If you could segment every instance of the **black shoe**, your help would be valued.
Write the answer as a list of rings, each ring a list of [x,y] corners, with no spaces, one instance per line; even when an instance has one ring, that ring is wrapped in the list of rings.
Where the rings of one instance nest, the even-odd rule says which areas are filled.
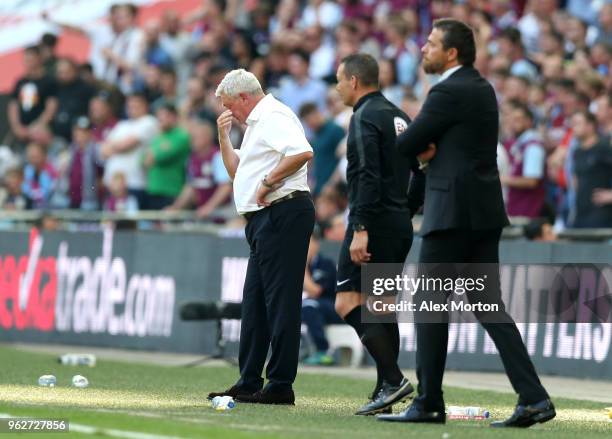
[[[220,392],[210,392],[207,398],[209,401],[218,396],[230,396],[235,399],[238,395],[249,395],[254,392],[251,390],[247,390],[235,385],[224,391]]]
[[[523,428],[527,428],[537,423],[543,423],[553,419],[556,415],[555,407],[554,406],[550,399],[548,399],[529,405],[517,405],[515,410],[511,417],[503,421],[499,421],[491,423],[490,426],[494,428],[516,427]]]
[[[389,414],[376,416],[377,420],[383,421],[398,422],[428,423],[439,423],[444,424],[446,421],[446,415],[444,411],[427,412],[418,408],[413,403],[411,406],[397,415]]]
[[[360,408],[355,414],[358,415],[372,415],[384,412],[382,411],[389,408],[394,404],[407,399],[414,390],[413,386],[410,383],[407,378],[404,378],[398,386],[391,386],[385,382],[374,400]]]
[[[262,390],[249,395],[238,395],[235,401],[246,403],[270,404],[287,405],[295,405],[295,396],[293,390],[291,390],[280,392],[274,392]]]

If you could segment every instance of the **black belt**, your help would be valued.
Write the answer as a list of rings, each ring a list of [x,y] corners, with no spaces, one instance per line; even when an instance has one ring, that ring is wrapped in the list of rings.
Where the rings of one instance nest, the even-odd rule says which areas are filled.
[[[294,191],[282,197],[270,202],[270,206],[292,199],[301,198],[310,198],[311,196],[310,191]],[[263,209],[255,211],[247,212],[242,215],[248,222],[252,217]]]

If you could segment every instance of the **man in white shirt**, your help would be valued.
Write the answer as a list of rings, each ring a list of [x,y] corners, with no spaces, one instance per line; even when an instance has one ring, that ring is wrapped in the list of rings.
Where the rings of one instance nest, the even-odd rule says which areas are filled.
[[[158,134],[159,130],[157,119],[148,113],[148,104],[145,96],[141,94],[133,94],[127,97],[127,107],[128,119],[119,122],[110,132],[105,142],[101,145],[100,152],[101,156],[105,161],[103,182],[108,189],[114,174],[120,172],[126,176],[128,189],[131,194],[137,197],[140,206],[144,205],[145,185],[146,181],[142,159],[143,151],[147,148],[154,137]]]
[[[226,391],[209,393],[209,399],[223,395],[229,395],[243,402],[270,404],[294,404],[295,398],[292,387],[297,371],[300,337],[301,301],[308,246],[314,225],[314,208],[307,183],[307,163],[314,155],[297,116],[285,105],[270,95],[264,95],[260,83],[252,73],[241,69],[228,72],[215,92],[227,110],[220,115],[217,121],[221,151],[224,164],[233,182],[234,195],[237,211],[247,219],[246,237],[251,249],[243,293],[239,358],[240,380]],[[234,150],[229,135],[233,117],[247,126],[240,150]],[[262,371],[270,345],[271,355],[266,371],[267,385],[263,387]]]

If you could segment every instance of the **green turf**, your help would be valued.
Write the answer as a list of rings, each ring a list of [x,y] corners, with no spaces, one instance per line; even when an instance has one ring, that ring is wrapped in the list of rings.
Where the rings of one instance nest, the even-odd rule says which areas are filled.
[[[72,423],[98,427],[180,437],[207,438],[256,438],[271,437],[320,438],[382,438],[409,437],[445,439],[486,437],[505,438],[612,438],[612,423],[608,423],[603,409],[605,404],[556,398],[558,414],[554,421],[525,430],[491,430],[484,421],[448,421],[446,425],[411,425],[381,423],[370,417],[356,417],[351,414],[363,403],[372,383],[366,380],[320,375],[300,374],[295,385],[297,399],[295,407],[277,407],[240,404],[231,412],[215,412],[205,397],[208,391],[226,388],[236,380],[236,369],[207,367],[197,368],[170,367],[106,361],[99,361],[95,368],[60,366],[55,361],[55,357],[0,347],[0,412],[18,416],[67,419]],[[454,405],[479,405],[490,409],[493,418],[504,418],[511,413],[515,400],[514,395],[492,392],[450,388],[445,388],[446,403]],[[50,373],[57,375],[58,383],[56,388],[41,388],[36,385],[38,376]],[[69,386],[73,374],[82,374],[90,380],[90,388],[76,389]],[[26,438],[44,437],[52,438],[60,435],[27,434]],[[91,435],[71,434],[70,437],[92,437]]]

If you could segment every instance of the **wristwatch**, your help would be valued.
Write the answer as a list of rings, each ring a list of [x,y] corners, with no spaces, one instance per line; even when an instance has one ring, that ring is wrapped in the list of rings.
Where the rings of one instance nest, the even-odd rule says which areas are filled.
[[[353,226],[353,230],[356,232],[366,231],[367,229],[365,225],[361,224],[354,224]]]
[[[269,183],[267,180],[267,175],[265,175],[261,182],[263,186],[269,189],[273,189],[274,187],[274,185]]]

